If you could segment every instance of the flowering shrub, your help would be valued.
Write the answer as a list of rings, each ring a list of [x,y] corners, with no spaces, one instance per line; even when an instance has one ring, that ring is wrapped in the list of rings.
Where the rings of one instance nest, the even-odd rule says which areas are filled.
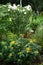
[[[23,7],[17,6],[14,4],[12,7],[11,4],[6,4],[8,5],[1,5],[0,8],[1,12],[0,10],[0,26],[2,30],[2,27],[4,31],[10,31],[14,33],[21,34],[19,33],[24,33],[26,28],[26,26],[29,22],[29,18],[31,15],[32,11],[31,10],[27,10],[27,9]]]
[[[31,16],[32,13],[32,11],[29,11],[27,9],[23,8],[23,7],[17,6],[18,8],[15,11],[13,10],[13,11],[11,11],[11,18],[12,18],[13,24],[11,24],[13,26],[12,29],[14,33],[20,34],[20,33],[25,33],[26,32],[26,27],[29,22],[29,17]],[[12,13],[12,12],[14,12]],[[12,14],[13,14],[13,15]],[[14,28],[14,29],[13,29]]]
[[[40,22],[38,23],[35,21],[38,19],[34,19],[38,17],[34,16],[32,10],[30,6],[26,7],[28,6],[24,7],[22,7],[18,5],[16,7],[15,3],[12,7],[11,4],[6,4],[8,5],[0,5],[0,60],[4,60],[2,61],[7,62],[12,61],[17,63],[17,65],[20,64],[20,65],[23,64],[23,65],[30,64],[33,62],[35,61],[33,60],[36,60],[39,55],[39,51],[40,49],[39,45],[35,44],[36,43],[34,38],[33,40],[29,38],[29,41],[26,37],[25,39],[25,33],[31,32],[30,33],[32,32],[33,33],[35,28],[36,31],[36,26],[38,26]],[[27,8],[30,7],[30,9]],[[32,35],[30,34],[29,34],[30,36]],[[27,36],[29,37],[28,34]]]
[[[0,30],[2,30],[3,29],[3,31],[7,32],[6,31],[10,31],[17,34],[24,33],[33,29],[33,31],[36,30],[37,26],[39,25],[40,21],[37,19],[37,16],[35,15],[35,13],[32,12],[32,9],[31,6],[28,5],[28,6],[25,7],[22,7],[18,5],[17,6],[14,3],[12,7],[11,4],[7,4],[7,5],[0,5]],[[29,8],[30,8],[30,9]],[[28,9],[29,9],[29,10]],[[35,19],[36,18],[36,19]],[[2,33],[2,32],[1,33]]]
[[[36,44],[32,42],[30,44],[30,41],[25,39],[19,38],[15,41],[16,40],[8,41],[1,41],[0,44],[0,59],[4,61],[4,62],[8,61],[6,62],[11,61],[16,62],[18,64],[23,64],[24,65],[25,63],[28,64],[29,62],[29,65],[31,61],[31,63],[35,61],[33,60],[36,60],[36,58],[39,54],[39,49],[40,47]],[[27,58],[28,58],[28,59],[27,60]]]

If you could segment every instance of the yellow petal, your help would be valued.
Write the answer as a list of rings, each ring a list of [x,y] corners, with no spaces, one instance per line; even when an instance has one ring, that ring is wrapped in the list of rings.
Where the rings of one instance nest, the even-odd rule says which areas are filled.
[[[11,41],[10,44],[13,45],[15,44],[15,41]]]
[[[34,40],[30,39],[30,43],[33,43],[33,41]]]
[[[27,46],[26,51],[27,53],[30,52],[31,48],[28,48]]]
[[[21,37],[24,38],[24,34],[20,34]]]

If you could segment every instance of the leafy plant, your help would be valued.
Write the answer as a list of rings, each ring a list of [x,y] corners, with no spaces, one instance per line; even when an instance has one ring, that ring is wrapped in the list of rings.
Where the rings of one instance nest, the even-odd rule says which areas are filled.
[[[43,52],[43,22],[41,23],[40,24],[40,25],[37,29],[35,33],[34,38],[36,38],[37,44],[41,45],[42,49],[42,54]]]
[[[5,62],[7,62],[12,61],[17,63],[18,64],[24,64],[22,65],[27,64],[29,64],[35,61],[33,60],[36,60],[38,55],[39,55],[39,50],[40,46],[38,46],[38,45],[34,43],[29,43],[31,42],[25,39],[19,38],[17,39],[19,40],[7,41],[1,41],[0,44],[0,59],[1,59]],[[28,59],[27,60],[27,58],[28,58]]]
[[[39,55],[40,46],[37,44],[35,44],[37,43],[32,41],[34,40],[29,39],[29,40],[26,38],[24,38],[25,33],[30,32],[32,29],[33,31],[37,29],[39,31],[37,32],[40,32],[35,34],[38,36],[40,35],[38,34],[40,33],[41,34],[39,39],[40,40],[36,42],[38,43],[41,43],[39,41],[41,40],[42,45],[43,44],[43,40],[42,42],[43,37],[42,36],[43,32],[43,28],[42,24],[39,28],[38,26],[40,23],[40,22],[42,19],[39,21],[37,17],[37,15],[36,17],[32,11],[29,11],[23,7],[19,6],[16,6],[14,3],[14,6],[12,6],[9,4],[5,5],[0,5],[0,60],[3,60],[5,62],[9,62],[10,61],[15,62],[18,64],[16,65],[21,64],[19,65],[24,64],[22,65],[31,64],[29,65],[33,64],[31,63],[35,61],[34,60],[38,59],[36,58],[40,56]],[[37,26],[38,28],[39,29],[36,28]],[[36,38],[37,40],[38,38],[39,37]]]

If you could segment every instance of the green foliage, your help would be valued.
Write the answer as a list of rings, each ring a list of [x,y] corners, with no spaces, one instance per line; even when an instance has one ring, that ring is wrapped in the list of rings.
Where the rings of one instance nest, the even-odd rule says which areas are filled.
[[[41,48],[42,51],[41,52],[43,53],[43,21],[40,25],[40,27],[39,25],[35,33],[34,38],[36,38],[37,44],[39,44],[40,45],[42,49]]]
[[[42,63],[38,65],[43,65],[43,63]]]
[[[34,30],[33,31],[37,29],[37,27],[38,27],[38,28],[39,33],[38,32],[37,36],[39,36],[38,34],[40,34],[38,33],[42,34],[40,36],[39,38],[40,38],[39,42],[41,40],[43,42],[42,40],[43,38],[42,36],[43,32],[43,27],[41,24],[39,28],[38,26],[39,26],[40,23],[43,19],[43,18],[41,19],[40,17],[35,15],[35,13],[30,10],[28,10],[23,7],[19,6],[14,6],[17,8],[13,9],[15,8],[9,4],[5,5],[0,5],[0,59],[1,59],[5,62],[11,61],[16,62],[18,63],[16,64],[22,64],[23,62],[23,65],[28,64],[29,63],[30,65],[33,61],[34,63],[34,59],[35,61],[39,55],[40,46],[36,44],[34,44],[36,43],[31,40],[29,40],[21,37],[25,36],[24,35],[26,31],[26,33],[30,31],[30,30]],[[37,38],[35,39],[38,39],[38,37]],[[39,19],[37,18],[39,17]],[[37,42],[38,44],[38,41]]]
[[[35,37],[36,37],[38,43],[43,46],[43,21],[38,28],[35,33]]]
[[[27,24],[26,29],[26,30],[29,29],[27,30],[32,29],[34,31],[37,29],[41,22],[43,22],[43,13],[38,15],[35,14],[37,13],[32,12],[31,16],[29,18],[29,24]]]
[[[29,64],[33,62],[33,61],[37,59],[36,57],[39,55],[39,48],[40,48],[37,44],[33,43],[31,43],[27,40],[26,39],[18,38],[18,40],[8,41],[1,41],[0,44],[0,59],[4,61],[5,62],[7,62],[12,61],[17,63],[18,64],[23,64],[24,65],[26,62],[26,64],[29,63]],[[28,58],[28,59],[27,60],[27,58]]]
[[[28,24],[29,20],[29,18],[32,12],[31,11],[27,11],[25,8],[19,7],[15,10],[13,8],[13,10],[8,8],[8,6],[11,4],[7,5],[1,5],[0,8],[0,30],[3,29],[3,31],[10,31],[17,34],[24,33],[25,31],[26,25]],[[28,14],[29,14],[29,15],[28,16]],[[3,32],[2,31],[2,33],[3,33]]]
[[[4,30],[6,33],[8,31],[12,32],[12,33],[16,33],[16,34],[24,33],[30,30],[29,29],[33,29],[33,30],[36,30],[37,27],[43,19],[40,18],[39,16],[38,16],[33,12],[31,10],[29,11],[25,9],[24,7],[16,6],[17,7],[17,9],[14,9],[14,7],[11,6],[10,4],[7,4],[7,5],[0,5],[0,30],[2,30],[2,32],[0,31],[2,35],[2,33],[4,33]],[[10,7],[12,7],[11,9]],[[38,18],[39,18],[39,19]],[[2,30],[3,29],[3,30]]]

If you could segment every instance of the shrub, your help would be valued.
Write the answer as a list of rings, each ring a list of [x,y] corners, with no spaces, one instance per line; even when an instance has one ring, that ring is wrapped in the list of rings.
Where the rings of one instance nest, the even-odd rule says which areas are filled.
[[[39,55],[39,48],[41,47],[36,44],[31,42],[31,43],[27,40],[26,39],[18,38],[18,40],[14,41],[16,40],[10,41],[1,41],[0,44],[0,59],[1,59],[5,62],[7,62],[12,61],[17,63],[18,64],[23,64],[24,65],[25,63],[28,64],[29,62],[29,64],[35,61],[33,60],[36,60],[38,55]],[[28,58],[28,59],[27,60],[27,58]]]
[[[6,31],[10,31],[17,34],[24,33],[25,31],[26,25],[28,24],[30,15],[31,15],[32,11],[29,11],[22,7],[14,5],[15,6],[12,6],[9,4],[5,5],[0,5],[0,11],[1,9],[0,14],[0,28],[4,30],[4,31],[8,30]]]
[[[37,20],[33,17],[36,17],[32,14],[34,13],[30,10],[25,9],[24,7],[16,6],[15,4],[12,6],[9,4],[6,5],[0,5],[0,59],[4,61],[5,62],[7,62],[12,61],[17,63],[18,64],[24,64],[22,65],[31,64],[33,61],[34,63],[34,59],[35,61],[39,55],[40,46],[36,44],[35,45],[35,41],[34,43],[31,39],[29,40],[25,38],[24,39],[25,32],[28,33],[26,32],[30,32],[30,30],[35,28],[35,30],[37,25],[38,27],[39,23],[34,22]],[[33,24],[35,24],[34,26],[33,28]]]

